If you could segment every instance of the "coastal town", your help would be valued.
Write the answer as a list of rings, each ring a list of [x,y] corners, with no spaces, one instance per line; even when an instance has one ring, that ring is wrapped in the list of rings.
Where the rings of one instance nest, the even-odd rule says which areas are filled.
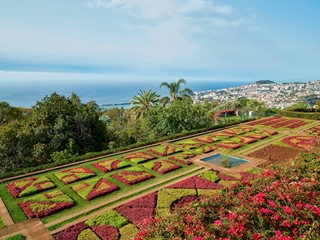
[[[207,101],[211,102],[215,101],[220,103],[224,103],[230,101],[236,100],[240,98],[245,98],[258,100],[263,102],[269,107],[279,108],[282,109],[299,102],[306,102],[313,106],[316,101],[320,99],[320,80],[316,81],[308,82],[280,83],[276,83],[269,80],[261,80],[252,84],[244,85],[236,87],[214,90],[200,91],[194,92],[194,102],[202,102]]]

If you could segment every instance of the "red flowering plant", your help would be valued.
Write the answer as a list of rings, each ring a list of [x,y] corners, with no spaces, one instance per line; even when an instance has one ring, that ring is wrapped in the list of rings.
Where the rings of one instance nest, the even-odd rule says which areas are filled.
[[[240,181],[225,190],[223,194],[218,194],[210,196],[202,196],[200,201],[196,201],[189,205],[176,210],[172,215],[166,218],[154,221],[152,226],[146,231],[140,232],[135,239],[222,239],[220,240],[249,239],[260,240],[264,239],[275,240],[284,239],[288,240],[301,239],[320,239],[320,212],[319,183],[320,159],[318,154],[314,152],[309,153],[305,153],[297,159],[289,167],[280,165],[275,166],[271,169],[257,175],[254,179],[250,178]]]
[[[153,175],[137,167],[130,167],[132,168],[128,168],[126,171],[122,171],[116,174],[112,175],[113,178],[127,185],[133,185],[149,179],[154,177]]]

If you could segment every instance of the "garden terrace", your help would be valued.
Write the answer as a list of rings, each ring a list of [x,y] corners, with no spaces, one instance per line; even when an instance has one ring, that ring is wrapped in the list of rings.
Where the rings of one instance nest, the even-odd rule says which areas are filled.
[[[195,200],[204,195],[218,194],[236,183],[251,176],[246,170],[256,166],[267,167],[278,158],[283,158],[286,163],[291,159],[284,159],[280,151],[271,150],[273,154],[271,158],[263,158],[272,144],[276,147],[295,149],[299,152],[317,141],[317,128],[320,121],[294,119],[285,117],[271,117],[258,120],[227,129],[209,132],[178,140],[168,141],[164,143],[114,155],[100,159],[80,163],[71,167],[64,167],[18,179],[3,182],[0,186],[0,195],[15,223],[21,222],[29,218],[40,217],[42,222],[54,233],[57,240],[63,236],[90,236],[96,239],[105,239],[112,237],[122,239],[126,236],[133,236],[142,229],[149,217],[170,215],[173,210],[181,207]],[[199,163],[198,159],[216,153],[224,153],[249,160],[249,162],[231,169],[226,169],[222,167],[215,167]],[[135,198],[148,193],[152,195],[132,203],[130,199]],[[111,222],[110,218],[118,219],[119,223]],[[142,206],[146,201],[150,201],[151,205]],[[217,171],[209,170],[213,168]],[[131,207],[134,211],[130,212]]]

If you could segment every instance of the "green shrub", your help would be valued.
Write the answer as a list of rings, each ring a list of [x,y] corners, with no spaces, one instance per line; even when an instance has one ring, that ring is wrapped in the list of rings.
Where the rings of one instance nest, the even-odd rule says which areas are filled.
[[[119,231],[121,236],[120,240],[124,240],[133,239],[133,237],[135,237],[139,231],[137,227],[135,225],[131,224],[128,224],[124,226],[119,229]]]
[[[111,211],[107,211],[107,212],[97,216],[86,221],[86,224],[90,227],[103,225],[107,225],[119,228],[123,226],[128,223],[128,220],[115,211],[113,210],[109,210]]]
[[[206,179],[210,181],[215,182],[219,180],[219,178],[216,173],[217,172],[211,171],[207,171],[202,173],[198,176],[205,179]]]
[[[18,234],[14,235],[5,239],[6,240],[24,240],[25,238],[25,236],[21,234]]]
[[[84,230],[78,235],[77,240],[100,240],[100,239],[90,228]]]

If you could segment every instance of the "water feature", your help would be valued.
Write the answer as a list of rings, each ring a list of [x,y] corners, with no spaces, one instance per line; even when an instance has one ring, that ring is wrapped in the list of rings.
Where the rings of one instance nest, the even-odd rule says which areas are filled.
[[[217,166],[229,168],[233,168],[234,167],[245,163],[249,161],[241,158],[235,157],[232,156],[219,153],[215,154],[204,158],[202,158],[199,160],[213,164]]]

